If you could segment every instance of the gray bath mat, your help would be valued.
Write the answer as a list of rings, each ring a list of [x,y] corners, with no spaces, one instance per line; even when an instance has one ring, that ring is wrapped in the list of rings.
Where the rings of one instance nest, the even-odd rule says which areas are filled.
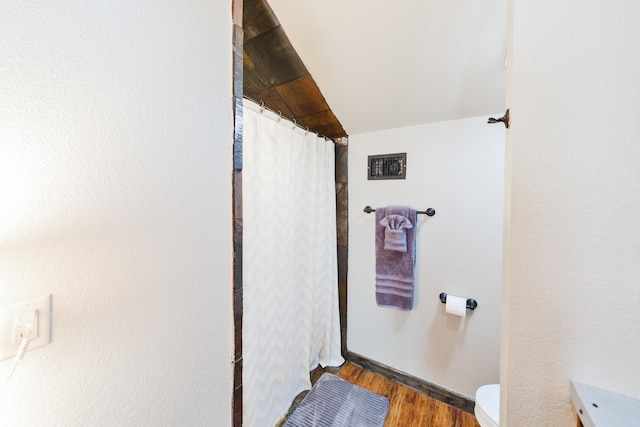
[[[389,408],[389,401],[384,397],[376,394],[329,373],[325,373],[316,383],[298,406],[289,417],[283,427],[383,427]]]

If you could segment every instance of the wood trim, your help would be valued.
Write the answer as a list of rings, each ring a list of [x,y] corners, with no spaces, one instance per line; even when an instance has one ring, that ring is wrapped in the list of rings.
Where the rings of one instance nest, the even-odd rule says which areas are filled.
[[[242,327],[243,305],[243,285],[242,272],[243,260],[242,255],[243,233],[242,165],[242,138],[243,102],[243,54],[244,34],[242,26],[243,0],[232,0],[233,38],[232,60],[233,68],[233,81],[232,85],[233,95],[234,128],[233,143],[232,201],[233,231],[233,304],[234,338],[233,377],[232,408],[232,427],[241,427],[243,423],[243,368]]]
[[[475,401],[466,396],[448,389],[397,370],[381,363],[374,361],[356,353],[348,351],[346,356],[347,361],[386,378],[404,385],[442,402],[469,413],[474,414]]]

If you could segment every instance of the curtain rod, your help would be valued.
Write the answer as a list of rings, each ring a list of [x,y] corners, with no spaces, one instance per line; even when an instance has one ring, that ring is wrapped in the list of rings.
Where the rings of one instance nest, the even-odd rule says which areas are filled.
[[[267,110],[278,116],[278,120],[284,119],[292,123],[294,126],[299,128],[307,133],[309,132],[314,133],[320,138],[324,138],[325,140],[329,140],[333,141],[334,140],[323,135],[321,135],[316,131],[310,130],[308,126],[303,127],[302,125],[298,124],[295,119],[291,119],[283,115],[280,110],[275,110],[265,105],[263,101],[259,101],[246,95],[243,95],[243,98],[255,103],[260,107],[260,114],[265,110]]]

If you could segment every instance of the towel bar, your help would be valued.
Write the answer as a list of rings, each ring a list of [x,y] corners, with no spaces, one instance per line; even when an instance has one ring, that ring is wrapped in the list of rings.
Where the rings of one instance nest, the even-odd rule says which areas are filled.
[[[477,301],[472,298],[470,298],[466,300],[466,308],[472,310],[474,310],[478,305]],[[447,294],[443,292],[444,293],[440,293],[439,298],[442,303],[446,303],[447,298]]]
[[[425,214],[428,216],[434,216],[436,212],[433,208],[429,208],[424,211],[416,211],[417,214]],[[370,207],[372,206],[367,206],[362,210],[366,213],[376,212],[374,211],[376,210]]]

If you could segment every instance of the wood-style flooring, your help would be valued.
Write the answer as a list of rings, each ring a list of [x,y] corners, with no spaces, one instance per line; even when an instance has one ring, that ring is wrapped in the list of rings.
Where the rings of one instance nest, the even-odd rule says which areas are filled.
[[[337,373],[333,370],[334,374],[354,384],[386,397],[390,403],[390,409],[384,427],[417,427],[421,426],[436,427],[479,427],[475,417],[469,413],[453,407],[412,389],[350,363],[346,363]],[[299,396],[294,403],[289,412],[293,411],[303,396]],[[311,376],[314,383],[323,372],[317,372]]]

